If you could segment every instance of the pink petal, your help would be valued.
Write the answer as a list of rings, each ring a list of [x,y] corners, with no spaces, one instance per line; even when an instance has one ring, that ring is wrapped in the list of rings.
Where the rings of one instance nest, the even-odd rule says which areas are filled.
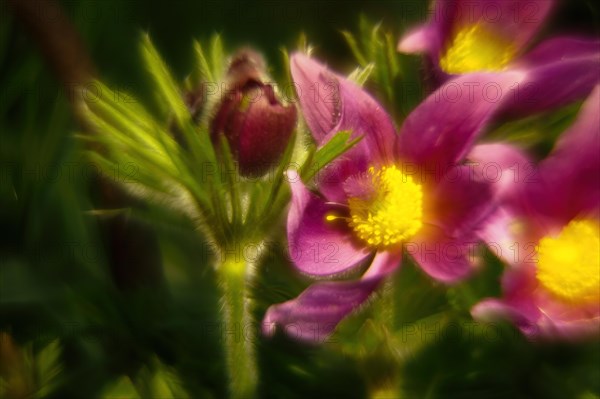
[[[429,26],[421,26],[408,32],[399,42],[397,50],[403,53],[414,53],[429,52],[432,48],[432,44],[434,40],[434,34],[435,34]]]
[[[488,299],[481,302],[472,309],[472,316],[478,320],[488,322],[504,319],[511,321],[526,335],[532,338],[575,340],[597,336],[600,331],[600,304],[578,305],[564,303],[555,299],[538,284],[535,274],[535,266],[522,264],[506,272],[503,278],[503,299]]]
[[[296,53],[291,57],[293,81],[302,88],[302,94],[299,94],[300,102],[305,118],[318,143],[322,144],[339,131],[346,130],[352,131],[353,137],[365,136],[357,147],[370,159],[378,160],[388,158],[392,155],[390,144],[395,142],[396,136],[393,124],[389,116],[377,101],[361,88],[343,77],[330,71],[323,65],[300,53]],[[315,89],[319,95],[315,96]]]
[[[444,175],[431,196],[430,210],[425,213],[431,215],[429,221],[443,229],[445,235],[449,237],[461,237],[465,235],[471,235],[476,231],[495,208],[497,204],[493,203],[492,185],[475,174],[469,166],[458,166],[451,169]]]
[[[465,237],[458,239],[449,238],[439,232],[429,233],[421,234],[415,237],[409,242],[404,245],[406,249],[416,262],[428,275],[437,280],[446,283],[455,283],[469,276],[475,268],[469,261],[469,256],[474,253],[478,239]]]
[[[263,333],[268,336],[274,335],[276,327],[281,327],[291,337],[298,340],[313,343],[323,342],[335,329],[338,323],[350,313],[360,307],[369,297],[385,276],[397,268],[401,259],[401,253],[393,253],[383,252],[377,254],[370,268],[374,270],[357,281],[331,282],[316,283],[307,288],[299,297],[283,303],[271,306],[268,310],[263,321]]]
[[[453,40],[454,33],[462,27],[482,23],[505,39],[511,42],[519,52],[531,41],[543,25],[555,3],[555,0],[513,0],[464,0],[448,1],[436,0],[430,19],[424,25],[411,31],[402,38],[398,47],[399,51],[411,53],[416,52],[426,52],[436,66],[447,45]]]
[[[539,165],[539,179],[528,186],[529,203],[531,208],[537,212],[564,223],[581,214],[596,211],[600,206],[600,134],[600,86],[597,86],[583,106],[574,124],[562,135],[550,156]]]
[[[521,82],[514,98],[505,104],[506,112],[515,115],[526,115],[562,106],[586,98],[596,85],[600,83],[600,76],[597,72],[600,68],[600,41],[563,37],[545,41],[530,53],[526,55],[511,67],[527,71],[527,78]]]
[[[324,144],[340,131],[350,130],[353,138],[363,136],[361,142],[320,172],[316,178],[317,185],[322,194],[331,201],[342,202],[346,198],[341,186],[350,175],[365,171],[369,166],[389,162],[393,159],[394,144],[397,138],[392,121],[383,108],[364,90],[343,77],[328,70],[325,66],[302,54],[296,53],[291,57],[292,75],[297,86],[302,111],[315,139],[319,145]]]
[[[336,221],[326,221],[326,214],[338,214],[344,210],[328,204],[317,196],[309,192],[296,174],[288,173],[292,191],[292,202],[288,217],[287,228],[291,259],[301,272],[315,276],[325,276],[341,273],[349,270],[356,266],[366,259],[370,252],[355,242],[344,220]]]
[[[473,142],[482,132],[489,121],[495,114],[504,101],[511,96],[512,88],[524,78],[524,74],[517,72],[508,72],[499,74],[481,73],[465,75],[446,83],[431,95],[410,114],[402,127],[398,144],[398,150],[402,158],[430,168],[444,168],[453,165],[464,157],[470,149]]]
[[[534,321],[525,313],[521,312],[519,308],[510,305],[499,299],[485,299],[474,306],[471,310],[471,314],[474,319],[480,322],[493,324],[493,323],[501,321],[508,321],[514,323],[516,327],[520,329],[525,336],[534,337],[539,334],[539,328]]]
[[[322,143],[324,138],[339,122],[339,112],[335,111],[340,107],[340,100],[337,90],[337,77],[324,66],[311,60],[306,56],[299,54],[295,54],[290,59],[290,63],[291,73],[304,118],[317,143]]]
[[[472,150],[467,157],[471,168],[486,182],[493,184],[494,192],[497,198],[504,201],[517,195],[517,192],[523,189],[523,185],[536,181],[538,179],[536,166],[533,162],[523,151],[516,147],[508,144],[495,143],[493,144],[483,144],[474,146]]]

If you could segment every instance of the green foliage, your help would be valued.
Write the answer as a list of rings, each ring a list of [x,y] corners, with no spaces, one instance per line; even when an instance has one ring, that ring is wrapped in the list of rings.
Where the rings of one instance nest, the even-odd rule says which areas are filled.
[[[500,140],[509,142],[521,148],[528,149],[537,154],[541,157],[547,155],[551,150],[557,138],[572,124],[576,117],[581,106],[581,103],[575,103],[564,107],[562,109],[549,111],[527,117],[521,118],[503,123],[493,128],[487,136],[489,141],[496,141]]]
[[[385,105],[386,110],[390,111],[396,120],[402,120],[415,107],[422,98],[422,88],[420,82],[419,64],[415,57],[406,56],[396,51],[397,34],[386,30],[379,24],[373,24],[365,16],[361,16],[359,24],[359,31],[356,35],[348,31],[342,31],[342,35],[359,65],[362,69],[355,71],[351,76],[353,80],[362,85],[369,79],[373,82],[373,87]]]
[[[309,159],[305,164],[301,173],[304,180],[308,181],[320,171],[333,161],[358,143],[363,137],[359,137],[350,141],[352,132],[346,131],[340,131],[333,136],[330,140],[319,148]]]

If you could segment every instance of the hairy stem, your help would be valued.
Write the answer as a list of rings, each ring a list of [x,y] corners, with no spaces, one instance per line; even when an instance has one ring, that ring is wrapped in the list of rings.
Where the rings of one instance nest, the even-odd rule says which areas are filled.
[[[234,399],[250,399],[254,397],[257,384],[257,369],[255,355],[256,323],[252,320],[248,283],[249,266],[238,246],[233,250],[224,252],[218,271],[221,281],[222,293],[224,332],[224,345],[230,397]]]

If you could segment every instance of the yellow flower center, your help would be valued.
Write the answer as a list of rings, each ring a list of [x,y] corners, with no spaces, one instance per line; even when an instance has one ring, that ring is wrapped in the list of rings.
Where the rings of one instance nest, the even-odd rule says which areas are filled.
[[[444,55],[440,61],[440,65],[443,70],[450,74],[460,74],[478,71],[498,71],[503,70],[514,57],[516,53],[516,48],[512,42],[506,39],[499,34],[486,27],[481,23],[469,25],[462,28],[455,34],[452,42]]]
[[[350,198],[348,202],[350,210],[350,225],[359,238],[365,242],[371,247],[377,248],[391,246],[414,235],[422,225],[422,203],[423,195],[421,186],[413,181],[412,177],[404,174],[395,165],[378,169],[371,167],[368,171],[368,177],[371,188],[370,195]]]
[[[559,299],[569,303],[583,304],[600,300],[600,236],[598,223],[590,220],[578,220],[570,222],[556,237],[545,237],[540,240],[537,249],[538,258],[537,271],[537,278],[542,286]]]

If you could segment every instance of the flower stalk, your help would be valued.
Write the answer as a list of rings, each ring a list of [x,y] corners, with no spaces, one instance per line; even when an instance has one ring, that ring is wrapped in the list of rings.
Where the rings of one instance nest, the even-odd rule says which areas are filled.
[[[252,319],[249,291],[250,272],[252,269],[241,251],[242,245],[236,245],[222,252],[220,262],[217,269],[220,281],[222,300],[222,305],[224,352],[227,371],[229,396],[233,399],[254,398],[258,379],[255,352],[256,326]]]

